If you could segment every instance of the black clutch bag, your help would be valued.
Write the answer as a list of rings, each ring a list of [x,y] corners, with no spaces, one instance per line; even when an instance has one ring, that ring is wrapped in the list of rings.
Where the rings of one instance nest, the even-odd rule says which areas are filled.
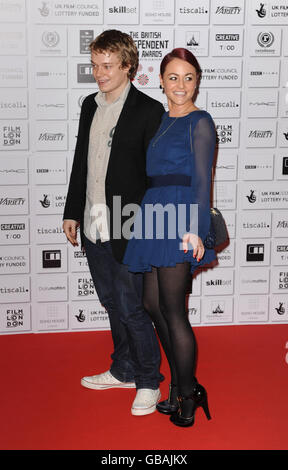
[[[210,249],[215,248],[223,244],[228,241],[228,233],[225,221],[220,211],[216,208],[210,208],[210,215],[211,219],[209,232],[204,242],[204,247]]]

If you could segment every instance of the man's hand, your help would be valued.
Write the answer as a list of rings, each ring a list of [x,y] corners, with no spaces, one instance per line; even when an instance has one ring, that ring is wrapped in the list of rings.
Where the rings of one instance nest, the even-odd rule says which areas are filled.
[[[80,224],[76,221],[71,219],[65,219],[63,222],[63,229],[68,241],[73,245],[71,246],[78,246],[77,235],[77,228],[78,228]]]
[[[191,233],[187,233],[183,235],[182,243],[183,241],[183,249],[186,254],[188,250],[188,244],[191,244],[193,248],[193,256],[195,259],[196,257],[198,262],[202,259],[205,251],[201,238],[195,234]]]

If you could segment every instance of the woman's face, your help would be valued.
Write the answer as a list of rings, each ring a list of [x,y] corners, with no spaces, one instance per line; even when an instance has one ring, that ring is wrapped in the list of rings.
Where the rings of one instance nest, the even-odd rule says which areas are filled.
[[[167,64],[163,77],[160,74],[160,81],[168,100],[168,104],[179,105],[187,105],[193,103],[192,99],[197,85],[197,75],[195,67],[189,63],[181,59],[175,58]]]

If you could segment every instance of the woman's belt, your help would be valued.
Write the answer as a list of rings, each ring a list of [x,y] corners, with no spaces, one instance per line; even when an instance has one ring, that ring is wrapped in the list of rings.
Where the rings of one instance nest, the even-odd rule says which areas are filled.
[[[148,178],[148,188],[152,188],[164,186],[180,185],[181,186],[191,186],[191,176],[180,174],[169,174],[165,175],[160,175],[149,177]]]

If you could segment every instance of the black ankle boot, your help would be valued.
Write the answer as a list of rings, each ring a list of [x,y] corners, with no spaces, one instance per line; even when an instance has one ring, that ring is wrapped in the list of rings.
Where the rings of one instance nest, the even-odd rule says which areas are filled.
[[[182,396],[178,397],[179,404],[179,408],[177,412],[173,413],[170,419],[172,423],[178,426],[186,427],[194,425],[194,419],[195,413],[197,408],[201,406],[205,413],[208,420],[212,419],[208,407],[207,393],[204,387],[199,384],[196,384],[193,390],[191,395],[184,397]]]
[[[168,415],[174,413],[178,410],[179,406],[179,405],[177,397],[178,393],[177,390],[177,386],[173,384],[169,384],[169,394],[168,399],[158,403],[155,408],[161,413],[168,414]]]

